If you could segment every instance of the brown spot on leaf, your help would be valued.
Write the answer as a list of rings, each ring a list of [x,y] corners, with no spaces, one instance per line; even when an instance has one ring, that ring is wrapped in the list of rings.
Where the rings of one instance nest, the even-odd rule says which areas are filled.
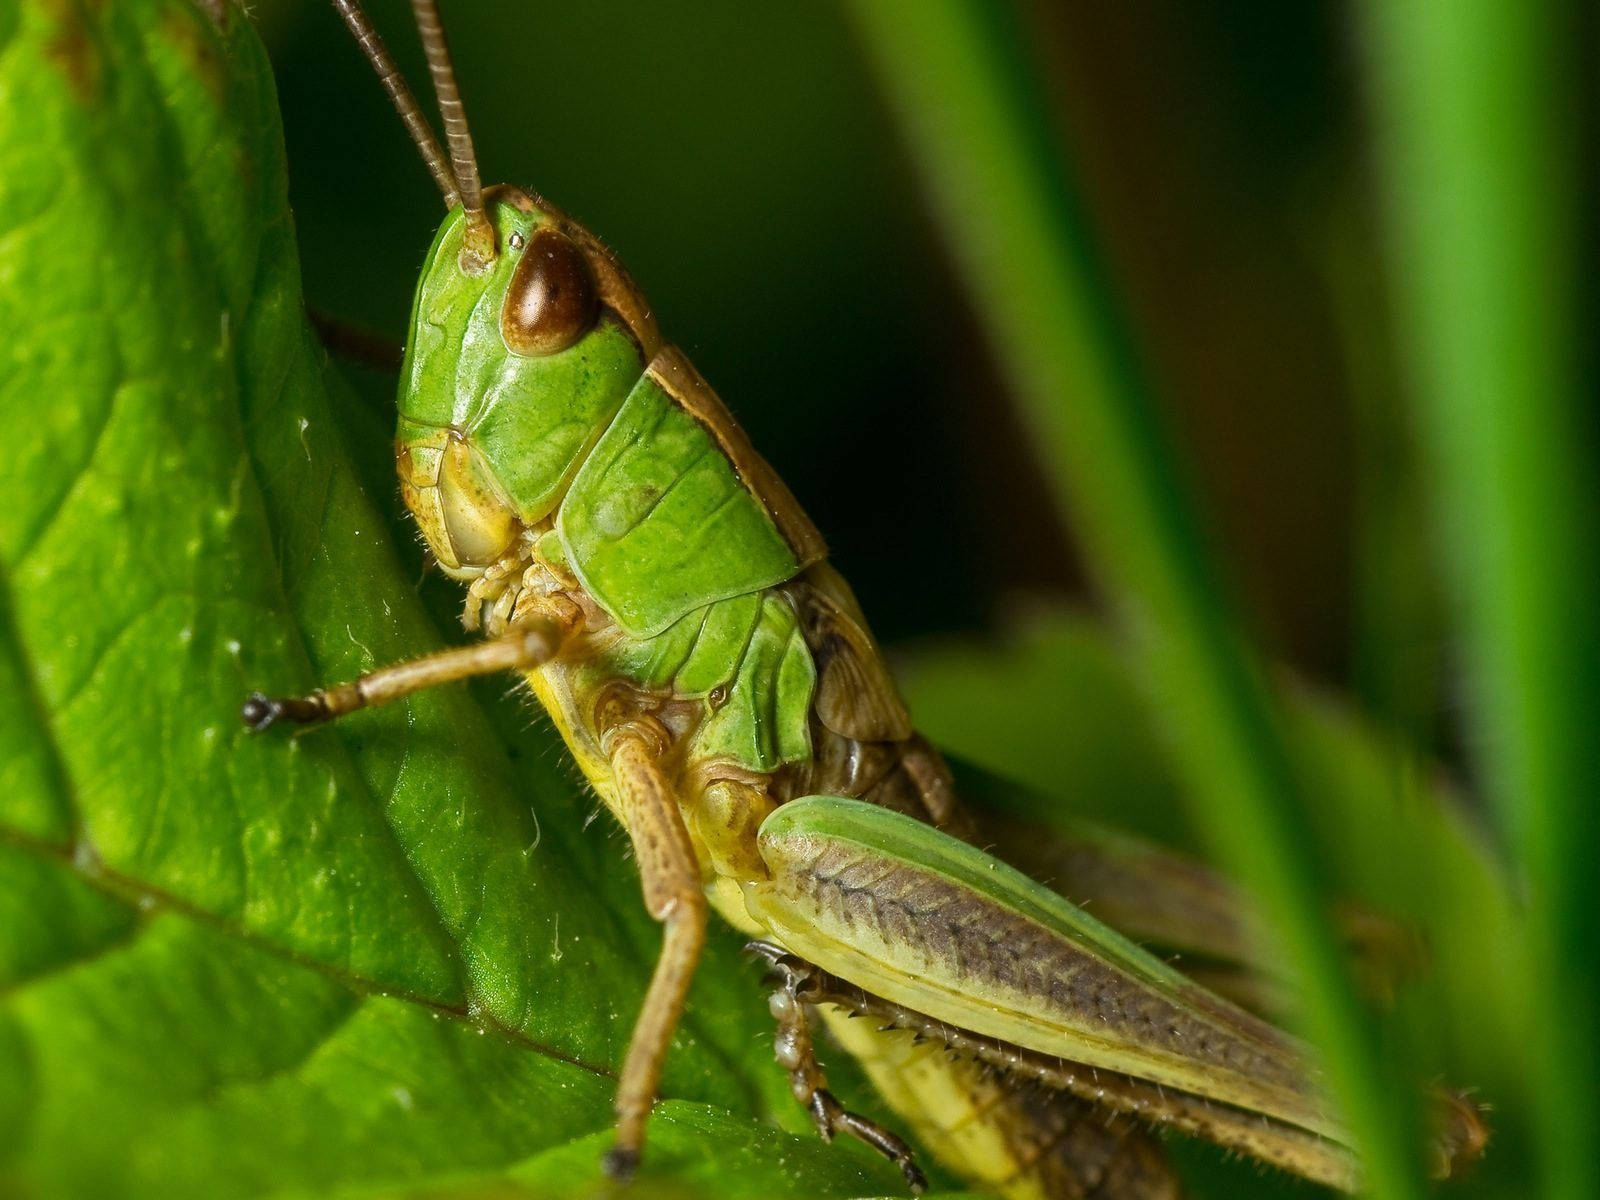
[[[225,36],[223,18],[224,6],[219,2],[207,6],[209,20],[185,6],[170,6],[163,12],[162,35],[205,87],[214,102],[220,105],[225,101],[226,67],[220,38]]]
[[[89,23],[81,7],[70,0],[47,0],[41,6],[54,19],[55,33],[46,42],[45,53],[60,69],[79,98],[87,102],[95,99],[102,71],[100,55],[88,34]]]

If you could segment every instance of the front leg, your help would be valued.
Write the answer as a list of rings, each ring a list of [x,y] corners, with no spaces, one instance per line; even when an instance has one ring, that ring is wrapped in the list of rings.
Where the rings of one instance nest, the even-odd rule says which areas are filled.
[[[260,693],[253,694],[242,707],[241,718],[252,731],[260,732],[282,719],[299,724],[317,724],[366,707],[382,704],[424,689],[467,678],[509,670],[529,670],[545,664],[558,655],[576,626],[541,614],[520,623],[501,637],[491,640],[445,650],[366,673],[356,679],[328,689],[318,689],[303,697],[270,698]]]
[[[616,1141],[604,1160],[604,1170],[615,1179],[631,1178],[641,1158],[645,1127],[674,1030],[678,1024],[705,939],[707,906],[696,858],[671,787],[660,764],[667,740],[652,722],[641,721],[615,728],[605,739],[621,817],[635,849],[647,911],[665,926],[662,947],[625,1059],[614,1104],[618,1119]]]

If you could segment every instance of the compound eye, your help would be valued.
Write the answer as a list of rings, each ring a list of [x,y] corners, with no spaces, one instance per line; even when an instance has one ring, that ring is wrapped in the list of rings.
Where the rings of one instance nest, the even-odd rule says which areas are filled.
[[[501,331],[508,349],[520,355],[534,357],[554,354],[574,344],[595,324],[599,311],[596,287],[585,254],[570,238],[553,227],[543,226],[531,234],[516,266],[507,291],[501,316]]]

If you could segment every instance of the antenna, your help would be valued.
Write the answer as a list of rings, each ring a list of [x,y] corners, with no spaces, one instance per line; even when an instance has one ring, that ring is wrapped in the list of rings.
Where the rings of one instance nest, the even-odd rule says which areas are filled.
[[[443,196],[447,208],[455,206],[461,198],[452,170],[433,131],[411,91],[375,29],[356,0],[331,0],[357,42],[406,127],[418,151]],[[476,193],[478,179],[474,170],[473,185]]]
[[[463,239],[463,253],[473,255],[483,265],[493,262],[497,254],[494,229],[484,209],[480,178],[471,137],[436,0],[413,0],[413,12],[428,62],[449,148],[452,168],[466,220],[466,228]]]

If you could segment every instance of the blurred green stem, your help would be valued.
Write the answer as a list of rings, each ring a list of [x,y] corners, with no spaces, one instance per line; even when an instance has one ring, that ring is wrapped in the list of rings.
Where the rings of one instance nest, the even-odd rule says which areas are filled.
[[[1241,635],[1198,527],[1194,508],[1076,201],[1057,174],[1057,157],[1028,84],[1030,73],[1014,31],[1002,27],[991,5],[953,0],[855,0],[847,5],[908,139],[933,207],[1066,512],[1142,656],[1196,819],[1235,874],[1253,891],[1304,989],[1303,1024],[1323,1053],[1326,1077],[1367,1165],[1371,1192],[1394,1198],[1420,1195],[1411,1109],[1394,1065],[1380,1060],[1324,911],[1321,864],[1301,818],[1301,792],[1267,687]]]
[[[1600,1119],[1596,1006],[1600,1001],[1600,893],[1593,883],[1600,773],[1592,724],[1600,705],[1600,566],[1592,494],[1596,466],[1578,318],[1577,131],[1573,126],[1579,46],[1592,47],[1577,15],[1557,4],[1495,0],[1368,0],[1367,21],[1394,257],[1400,344],[1407,353],[1431,466],[1434,515],[1459,604],[1476,748],[1483,779],[1526,878],[1530,949],[1540,1007],[1528,1032],[1529,1100],[1544,1154],[1546,1196],[1600,1195],[1600,1169],[1590,1141]]]
[[[1343,353],[1356,446],[1355,579],[1355,639],[1354,688],[1363,706],[1380,727],[1395,734],[1396,770],[1403,773],[1412,755],[1430,755],[1436,746],[1434,725],[1439,709],[1441,599],[1436,578],[1418,566],[1428,560],[1427,494],[1420,476],[1415,432],[1400,401],[1383,270],[1369,198],[1354,187],[1341,187],[1324,199],[1315,252],[1332,304]]]

